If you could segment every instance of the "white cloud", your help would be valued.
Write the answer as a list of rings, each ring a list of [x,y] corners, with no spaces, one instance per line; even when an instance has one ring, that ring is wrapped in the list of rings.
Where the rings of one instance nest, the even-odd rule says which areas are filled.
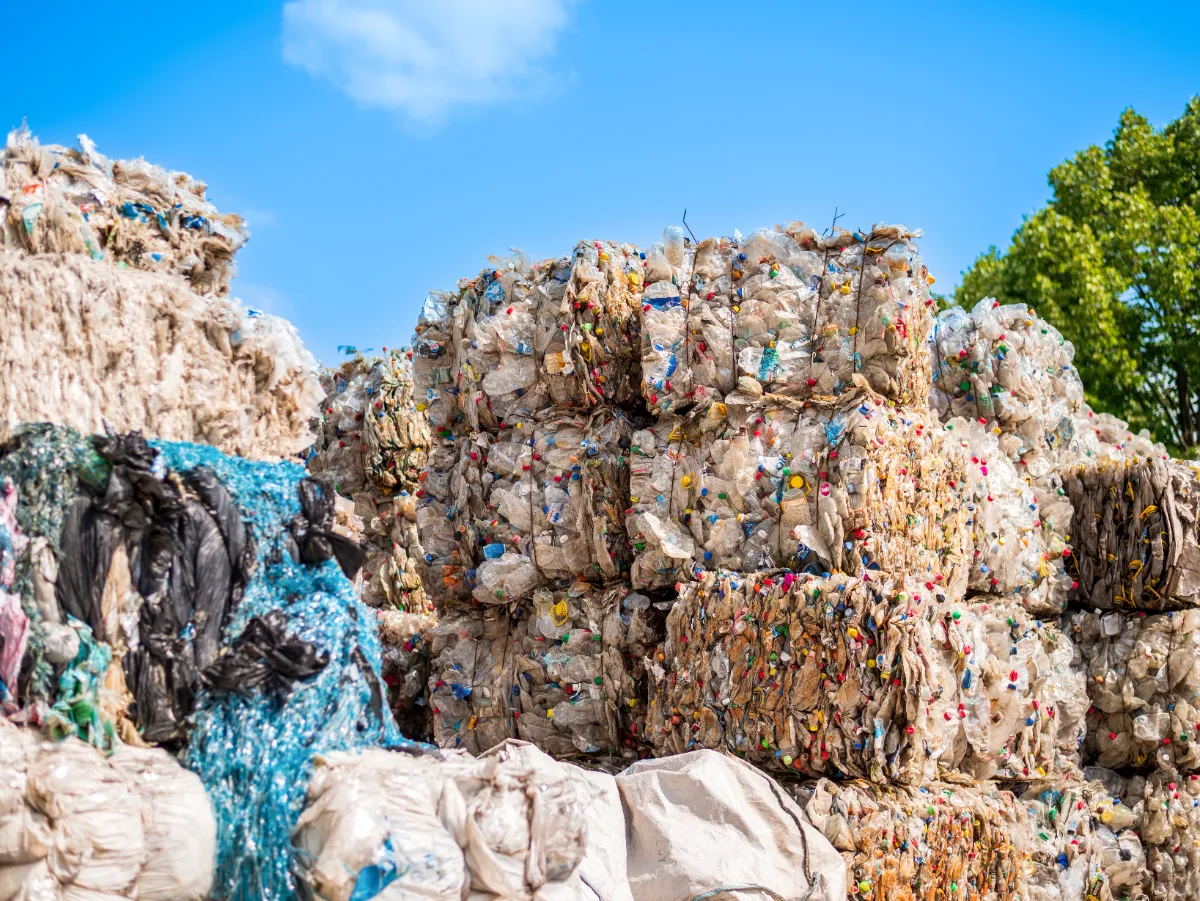
[[[360,103],[402,112],[421,124],[438,124],[454,107],[508,100],[548,89],[552,80],[544,65],[567,22],[569,8],[576,0],[290,0],[283,8],[283,54],[286,60],[332,82]]]

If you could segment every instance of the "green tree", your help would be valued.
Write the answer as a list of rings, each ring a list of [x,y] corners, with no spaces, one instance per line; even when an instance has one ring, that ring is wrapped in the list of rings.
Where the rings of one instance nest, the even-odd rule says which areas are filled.
[[[1194,453],[1200,439],[1200,95],[1190,101],[1181,117],[1158,131],[1130,108],[1122,114],[1112,139],[1102,148],[1092,145],[1049,173],[1053,196],[1047,206],[1023,220],[1005,254],[992,247],[972,264],[955,295],[956,303],[968,307],[984,297],[1027,304],[1056,325],[1075,346],[1075,361],[1093,407],[1125,418],[1135,429],[1148,428],[1157,439],[1185,453]]]

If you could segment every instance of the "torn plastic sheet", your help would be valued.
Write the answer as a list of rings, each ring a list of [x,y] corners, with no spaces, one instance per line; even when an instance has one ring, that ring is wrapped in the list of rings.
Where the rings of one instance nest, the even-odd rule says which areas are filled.
[[[1068,614],[1069,632],[1079,650],[1079,663],[1091,702],[1085,759],[1108,768],[1153,765],[1186,771],[1200,768],[1200,637],[1200,610],[1191,609],[1161,614],[1106,612],[1079,612]]]
[[[1200,470],[1193,464],[1128,453],[1124,459],[1074,467],[1064,475],[1065,488],[1075,511],[1071,529],[1074,558],[1067,570],[1077,582],[1077,599],[1091,608],[1160,610],[1200,603]]]
[[[823,779],[789,786],[810,821],[841,854],[846,866],[846,881],[864,897],[911,900],[935,897],[989,898],[998,901],[1024,901],[1029,858],[1028,824],[1013,794],[994,783],[933,782],[920,786],[882,786],[856,779],[840,782]]]
[[[417,408],[427,410],[434,429],[497,430],[516,418],[530,417],[555,405],[583,409],[602,404],[627,404],[637,395],[638,311],[642,274],[639,252],[628,245],[581,241],[571,257],[532,263],[520,252],[506,260],[497,259],[475,279],[460,281],[458,294],[433,294],[425,303],[413,340]]]
[[[235,270],[232,257],[250,236],[241,216],[220,213],[206,198],[207,185],[184,173],[164,170],[141,159],[111,161],[97,152],[93,143],[84,135],[79,136],[79,148],[40,144],[25,125],[10,132],[0,156],[0,197],[5,198],[5,216],[0,221],[0,248],[14,248],[37,254],[79,254],[120,267],[183,276],[197,293],[227,294]]]
[[[0,790],[0,885],[8,898],[125,898],[140,901],[205,901],[212,881],[216,826],[212,809],[198,777],[182,767],[164,751],[118,745],[111,757],[77,740],[48,741],[36,730],[17,727],[0,717],[0,771],[6,776]]]
[[[708,239],[692,246],[668,229],[666,243],[653,245],[645,254],[645,290],[641,305],[642,394],[654,414],[681,413],[694,406],[703,409],[737,389],[740,378],[754,379],[768,392],[804,398],[831,398],[856,389],[855,376],[865,379],[873,390],[900,403],[924,407],[928,394],[929,352],[925,341],[933,323],[933,303],[928,294],[929,277],[913,239],[919,235],[902,226],[879,224],[868,234],[838,230],[824,237],[802,223],[794,222],[785,228],[759,229],[745,239]]]
[[[630,510],[626,526],[636,554],[631,584],[638,588],[668,585],[689,577],[694,568],[728,568],[747,572],[782,567],[812,573],[845,572],[854,575],[879,570],[908,574],[958,594],[965,585],[971,548],[969,514],[960,498],[967,470],[965,453],[930,416],[891,407],[865,394],[839,408],[824,408],[775,396],[755,397],[755,383],[700,415],[661,418],[650,428],[634,433],[631,459]]]
[[[567,589],[536,588],[529,601],[506,608],[491,607],[444,615],[433,632],[430,690],[435,739],[440,746],[480,752],[508,737],[523,738],[559,758],[592,755],[615,756],[634,745],[644,694],[644,679],[639,662],[656,640],[648,619],[651,599],[621,586],[604,590],[581,582]]]

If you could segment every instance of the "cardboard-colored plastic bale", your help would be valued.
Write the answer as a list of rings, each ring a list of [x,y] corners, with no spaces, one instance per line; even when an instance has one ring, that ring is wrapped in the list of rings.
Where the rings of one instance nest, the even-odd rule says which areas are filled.
[[[1031,844],[1032,866],[1028,879],[1027,891],[1030,901],[1147,901],[1144,889],[1147,861],[1136,831],[1136,819],[1130,807],[1122,803],[1100,781],[1073,778],[1028,783],[1018,802],[1027,821]]]
[[[1119,460],[1076,466],[1063,476],[1074,511],[1071,536],[1075,563],[1067,568],[1078,584],[1076,597],[1081,604],[1099,609],[1162,610],[1200,604],[1200,471],[1195,464],[1164,460],[1162,455],[1144,456],[1134,452]]]
[[[529,601],[508,608],[492,606],[443,616],[434,630],[431,651],[430,703],[433,709],[435,741],[441,746],[480,752],[511,736],[526,740],[559,758],[616,754],[634,745],[645,688],[640,662],[656,640],[648,620],[650,600],[624,586],[604,589],[578,582],[566,590],[535,589]]]
[[[1200,768],[1200,627],[1200,610],[1191,609],[1160,614],[1105,612],[1076,612],[1068,616],[1069,630],[1080,652],[1079,662],[1090,698],[1086,760],[1107,768],[1152,765],[1186,771]]]
[[[88,432],[141,430],[149,436],[211,444],[229,453],[256,458],[279,458],[300,452],[313,440],[309,426],[323,392],[312,372],[316,364],[289,323],[275,317],[245,312],[235,300],[197,295],[178,277],[110,268],[79,255],[39,256],[0,249],[0,380],[0,419],[10,425],[28,421],[50,421]]]
[[[641,260],[632,246],[598,242],[580,242],[571,257],[532,263],[522,253],[505,260],[497,259],[475,279],[461,281],[457,295],[434,294],[426,302],[413,339],[417,399],[436,428],[494,431],[519,418],[527,418],[553,406],[585,409],[604,404],[624,405],[636,396]]]
[[[668,228],[662,242],[645,253],[645,290],[641,309],[642,393],[654,414],[681,413],[694,406],[702,410],[737,389],[740,378],[751,378],[769,392],[800,398],[830,398],[865,386],[900,403],[924,408],[928,397],[930,364],[926,340],[933,323],[933,305],[928,293],[929,276],[913,239],[920,235],[902,226],[879,224],[868,234],[837,229],[827,237],[796,221],[785,228],[760,229],[746,239],[710,238],[695,245],[684,241],[680,228]]]
[[[1123,776],[1103,768],[1090,768],[1087,775],[1102,782],[1132,816],[1135,830],[1146,855],[1141,867],[1145,877],[1144,896],[1152,901],[1179,901],[1200,896],[1200,774],[1182,774],[1175,769],[1158,769],[1147,775]]]
[[[140,159],[109,161],[84,134],[79,136],[79,148],[40,144],[24,126],[10,132],[0,156],[0,246],[36,254],[81,254],[116,267],[183,276],[197,293],[226,295],[235,270],[232,257],[250,236],[242,217],[218,212],[205,198],[207,186],[184,173],[168,171]]]
[[[78,740],[46,741],[39,732],[0,720],[0,830],[0,896],[9,899],[61,899],[65,901],[95,901],[125,898],[140,901],[202,901],[208,897],[212,880],[216,835],[212,809],[199,778],[162,751],[119,746],[111,758]]]
[[[456,471],[463,477],[456,482],[456,523],[462,560],[473,563],[473,597],[481,603],[501,603],[527,597],[535,585],[574,580],[604,583],[628,573],[630,554],[623,521],[629,493],[628,457],[633,427],[621,410],[607,407],[584,413],[551,413],[494,433],[475,433],[458,444],[462,459]]]
[[[372,749],[359,754],[337,753],[319,757],[295,838],[301,861],[299,879],[318,901],[349,901],[382,895],[395,901],[503,898],[518,901],[555,901],[596,896],[590,884],[603,888],[602,898],[629,901],[628,887],[624,876],[625,840],[619,797],[612,777],[558,762],[522,743],[512,741],[477,759],[463,753],[418,756]]]
[[[1029,864],[1029,829],[1013,794],[991,782],[935,782],[919,787],[885,786],[858,780],[839,782],[823,779],[789,787],[810,820],[842,855],[852,895],[901,901],[935,898],[987,898],[996,901],[1025,901],[1025,879]]]
[[[757,397],[753,381],[701,415],[663,418],[633,436],[630,483],[630,511],[626,526],[636,554],[631,583],[637,588],[667,585],[690,577],[694,568],[727,568],[746,572],[783,567],[813,573],[842,572],[854,575],[877,570],[907,574],[960,594],[965,586],[971,559],[970,517],[961,498],[968,466],[962,448],[928,415],[899,410],[865,394],[838,408],[825,408],[773,395]]]

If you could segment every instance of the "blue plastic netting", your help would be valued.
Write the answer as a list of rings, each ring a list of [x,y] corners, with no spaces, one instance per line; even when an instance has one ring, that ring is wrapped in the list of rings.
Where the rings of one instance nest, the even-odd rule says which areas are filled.
[[[213,895],[219,901],[288,901],[295,896],[291,834],[303,806],[314,754],[374,746],[414,749],[425,747],[402,737],[388,709],[380,675],[381,652],[374,613],[358,600],[349,581],[332,560],[315,567],[294,562],[286,548],[287,523],[301,510],[296,486],[306,474],[300,464],[255,462],[229,457],[206,445],[153,441],[167,467],[185,473],[204,466],[214,471],[232,495],[255,541],[257,562],[246,591],[222,637],[223,647],[235,640],[250,619],[277,609],[287,613],[289,631],[329,654],[329,664],[312,680],[299,684],[283,701],[257,691],[247,694],[202,693],[196,709],[185,762],[200,775],[212,799],[218,824],[218,850]]]

